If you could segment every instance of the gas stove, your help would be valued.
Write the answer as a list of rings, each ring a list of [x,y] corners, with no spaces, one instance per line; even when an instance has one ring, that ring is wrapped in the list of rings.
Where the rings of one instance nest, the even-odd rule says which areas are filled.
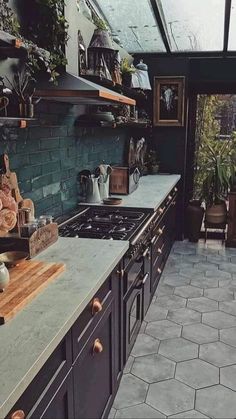
[[[60,224],[60,220],[58,220],[59,226],[59,235],[64,237],[94,238],[99,239],[122,240],[132,240],[138,232],[145,222],[150,216],[150,211],[144,210],[120,208],[118,209],[106,209],[98,207],[88,207],[78,214],[71,213],[71,216]]]

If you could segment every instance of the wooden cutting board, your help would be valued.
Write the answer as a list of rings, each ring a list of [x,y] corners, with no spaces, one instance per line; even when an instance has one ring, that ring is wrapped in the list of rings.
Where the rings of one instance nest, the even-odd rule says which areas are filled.
[[[39,293],[44,288],[63,271],[65,270],[65,265],[62,263],[47,263],[39,261],[26,261],[13,268],[9,269],[10,277],[10,283],[4,292],[0,293],[0,325],[3,324],[10,319]]]

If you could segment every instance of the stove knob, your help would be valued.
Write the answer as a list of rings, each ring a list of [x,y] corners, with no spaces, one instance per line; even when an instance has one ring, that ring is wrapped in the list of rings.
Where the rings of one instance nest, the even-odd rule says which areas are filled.
[[[163,214],[164,211],[163,208],[159,208],[158,210],[159,214]]]
[[[177,192],[178,190],[176,186],[174,189],[174,192]]]
[[[173,198],[172,197],[170,194],[168,197],[168,201],[169,201]]]

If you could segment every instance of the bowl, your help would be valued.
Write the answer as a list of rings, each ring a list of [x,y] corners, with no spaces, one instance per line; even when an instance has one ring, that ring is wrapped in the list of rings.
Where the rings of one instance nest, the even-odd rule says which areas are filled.
[[[29,257],[29,254],[27,252],[19,251],[9,251],[0,254],[0,262],[4,262],[7,267],[10,267],[17,266],[24,261]]]
[[[107,199],[103,199],[103,203],[107,205],[118,205],[122,203],[122,198],[105,198]]]

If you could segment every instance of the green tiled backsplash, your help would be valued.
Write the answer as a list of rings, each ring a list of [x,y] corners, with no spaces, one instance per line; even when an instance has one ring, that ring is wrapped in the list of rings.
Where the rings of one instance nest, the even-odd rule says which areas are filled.
[[[9,127],[0,127],[0,154],[5,153],[9,154],[11,170],[16,172],[21,193],[23,197],[31,198],[35,202],[36,214],[49,213],[55,216],[60,215],[77,205],[79,188],[77,182],[77,173],[83,169],[92,170],[104,161],[105,163],[122,164],[123,160],[125,143],[127,132],[123,129],[97,128],[79,128],[74,126],[80,107],[56,103],[40,103],[38,124],[25,129]]]

